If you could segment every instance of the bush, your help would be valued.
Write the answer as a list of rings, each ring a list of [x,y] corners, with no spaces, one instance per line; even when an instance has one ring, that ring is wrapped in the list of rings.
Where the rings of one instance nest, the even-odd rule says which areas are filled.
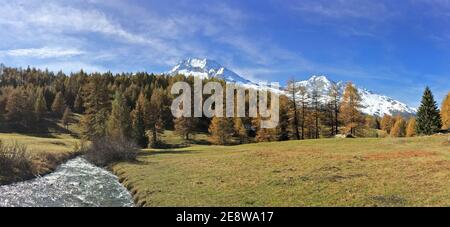
[[[9,144],[3,143],[0,139],[0,177],[7,183],[19,179],[31,176],[33,176],[33,170],[32,159],[27,150],[27,147],[16,142]]]
[[[120,161],[131,161],[136,160],[137,155],[139,151],[136,144],[125,138],[118,138],[104,137],[102,138],[93,140],[90,146],[86,152],[86,158],[93,163],[100,166],[105,166],[112,163]]]

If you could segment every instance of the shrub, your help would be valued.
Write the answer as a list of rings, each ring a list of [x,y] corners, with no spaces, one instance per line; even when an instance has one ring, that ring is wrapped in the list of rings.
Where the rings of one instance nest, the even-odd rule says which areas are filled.
[[[15,179],[19,179],[33,175],[33,170],[32,159],[27,150],[27,146],[14,142],[11,144],[5,144],[0,139],[0,177],[6,182],[14,181]]]
[[[136,144],[127,139],[123,137],[118,138],[106,137],[93,140],[90,146],[86,152],[86,158],[93,163],[100,166],[105,166],[112,163],[120,161],[132,161],[136,159],[138,153],[138,149]]]

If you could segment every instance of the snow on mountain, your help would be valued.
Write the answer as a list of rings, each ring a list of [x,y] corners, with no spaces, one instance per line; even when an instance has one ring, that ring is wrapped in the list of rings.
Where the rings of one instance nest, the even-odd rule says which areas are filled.
[[[217,78],[225,80],[225,81],[240,84],[250,88],[259,88],[263,87],[275,90],[266,86],[261,86],[240,76],[234,72],[224,67],[215,61],[207,59],[190,58],[181,62],[170,70],[168,74],[173,75],[180,74],[188,76],[196,76],[203,79],[210,78]],[[408,115],[412,115],[416,114],[416,109],[412,108],[401,102],[386,96],[374,93],[366,89],[360,88],[356,86],[361,96],[362,100],[361,105],[363,106],[361,111],[366,114],[381,116],[385,114],[394,115],[399,114]],[[341,87],[342,91],[344,90],[343,82],[334,82],[323,76],[313,76],[308,80],[296,82],[299,85],[304,86],[310,94],[315,88],[321,95],[321,102],[327,102],[327,96],[334,83]]]
[[[385,114],[394,115],[399,114],[408,115],[412,115],[416,114],[416,109],[412,108],[405,104],[399,101],[393,99],[389,97],[375,93],[366,89],[355,86],[357,89],[362,99],[361,104],[362,105],[361,112],[372,115],[382,116]],[[341,89],[341,92],[343,92],[344,86],[344,82],[335,82],[331,81],[325,76],[313,76],[309,79],[304,81],[297,82],[297,85],[304,86],[310,94],[314,89],[317,89],[321,95],[323,102],[327,101],[327,95],[334,84],[338,85]]]
[[[228,82],[231,82],[243,84],[253,84],[252,82],[238,75],[232,71],[224,67],[215,61],[207,59],[190,58],[181,62],[170,70],[169,73],[170,75],[180,74],[188,76],[195,76],[199,77],[203,79],[212,78],[217,78],[222,79]]]

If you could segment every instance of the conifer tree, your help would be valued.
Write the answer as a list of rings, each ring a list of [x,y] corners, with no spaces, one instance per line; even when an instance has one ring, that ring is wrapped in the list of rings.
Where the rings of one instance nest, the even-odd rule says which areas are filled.
[[[288,83],[287,88],[287,92],[291,98],[290,113],[290,120],[292,123],[292,127],[293,131],[294,139],[299,140],[301,139],[299,128],[300,126],[299,114],[299,110],[297,98],[299,91],[300,93],[300,88],[296,81],[291,79]]]
[[[359,94],[357,89],[355,88],[351,82],[348,82],[344,91],[343,98],[342,102],[340,106],[340,119],[344,124],[346,128],[347,133],[354,135],[356,134],[356,129],[360,126],[362,121],[363,121],[362,116],[359,110],[360,106],[361,98]]]
[[[209,129],[209,131],[211,135],[210,140],[213,144],[220,145],[227,145],[231,144],[233,135],[234,133],[234,127],[233,123],[232,118],[218,117],[213,117]]]
[[[135,109],[132,112],[132,137],[137,144],[143,148],[146,148],[148,145],[148,137],[146,136],[145,123],[144,125],[143,113],[142,109],[138,104]]]
[[[112,103],[112,109],[107,124],[107,133],[109,136],[119,138],[130,137],[131,131],[130,111],[127,105],[126,100],[121,92],[117,91],[115,94],[114,99]]]
[[[442,103],[441,109],[441,113],[440,111],[442,121],[443,129],[450,129],[450,92],[449,92]]]
[[[83,104],[85,109],[85,113],[81,121],[82,126],[83,130],[83,135],[89,139],[101,138],[101,137],[105,136],[106,130],[106,122],[108,118],[109,106],[110,108],[109,92],[107,89],[106,80],[101,77],[101,75],[95,74],[89,78],[89,82],[83,87]]]
[[[406,136],[409,137],[414,137],[416,134],[416,119],[414,118],[410,118],[408,121],[406,131]]]
[[[400,116],[399,115],[396,119],[395,123],[390,133],[391,136],[394,137],[404,137],[406,134],[406,123],[404,119]]]
[[[47,110],[47,106],[44,95],[42,90],[40,89],[38,92],[34,107],[34,112],[38,121],[41,120],[41,119],[46,112]]]
[[[67,130],[69,125],[69,124],[71,120],[71,117],[72,113],[69,107],[66,107],[65,111],[64,112],[63,116],[61,120],[63,125],[64,125]]]
[[[160,137],[164,132],[163,118],[162,118],[164,106],[164,92],[163,90],[159,88],[154,90],[150,100],[149,107],[148,120],[149,118],[149,130],[150,146],[153,147],[157,147],[160,143]]]
[[[11,121],[21,121],[24,114],[24,103],[26,103],[25,96],[21,89],[15,89],[8,95],[7,102],[5,108],[6,113],[5,116],[6,120]]]
[[[442,125],[441,121],[441,117],[432,93],[430,89],[427,86],[422,98],[421,104],[418,110],[417,115],[416,123],[417,133],[419,134],[430,135],[436,133],[441,129]]]
[[[381,129],[382,130],[386,131],[389,134],[391,130],[395,123],[394,117],[393,119],[392,116],[385,114],[382,119],[380,123]]]
[[[66,107],[64,96],[62,93],[63,92],[58,92],[53,102],[52,106],[52,110],[57,116],[61,117],[63,114]]]

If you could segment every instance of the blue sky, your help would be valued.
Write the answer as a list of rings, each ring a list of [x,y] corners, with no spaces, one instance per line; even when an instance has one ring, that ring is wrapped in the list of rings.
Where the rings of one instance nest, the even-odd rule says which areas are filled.
[[[220,0],[171,0],[165,1],[123,0],[76,0],[42,1],[26,0],[12,1],[0,0],[0,62],[10,66],[26,67],[27,65],[54,70],[77,71],[82,68],[88,71],[134,71],[165,72],[182,59],[189,57],[212,58],[243,76],[256,81],[260,80],[284,82],[291,78],[306,79],[315,74],[323,74],[334,80],[353,81],[360,86],[398,99],[414,107],[418,106],[424,87],[429,84],[439,102],[450,89],[450,0],[372,0],[277,0],[238,0],[232,1]]]

